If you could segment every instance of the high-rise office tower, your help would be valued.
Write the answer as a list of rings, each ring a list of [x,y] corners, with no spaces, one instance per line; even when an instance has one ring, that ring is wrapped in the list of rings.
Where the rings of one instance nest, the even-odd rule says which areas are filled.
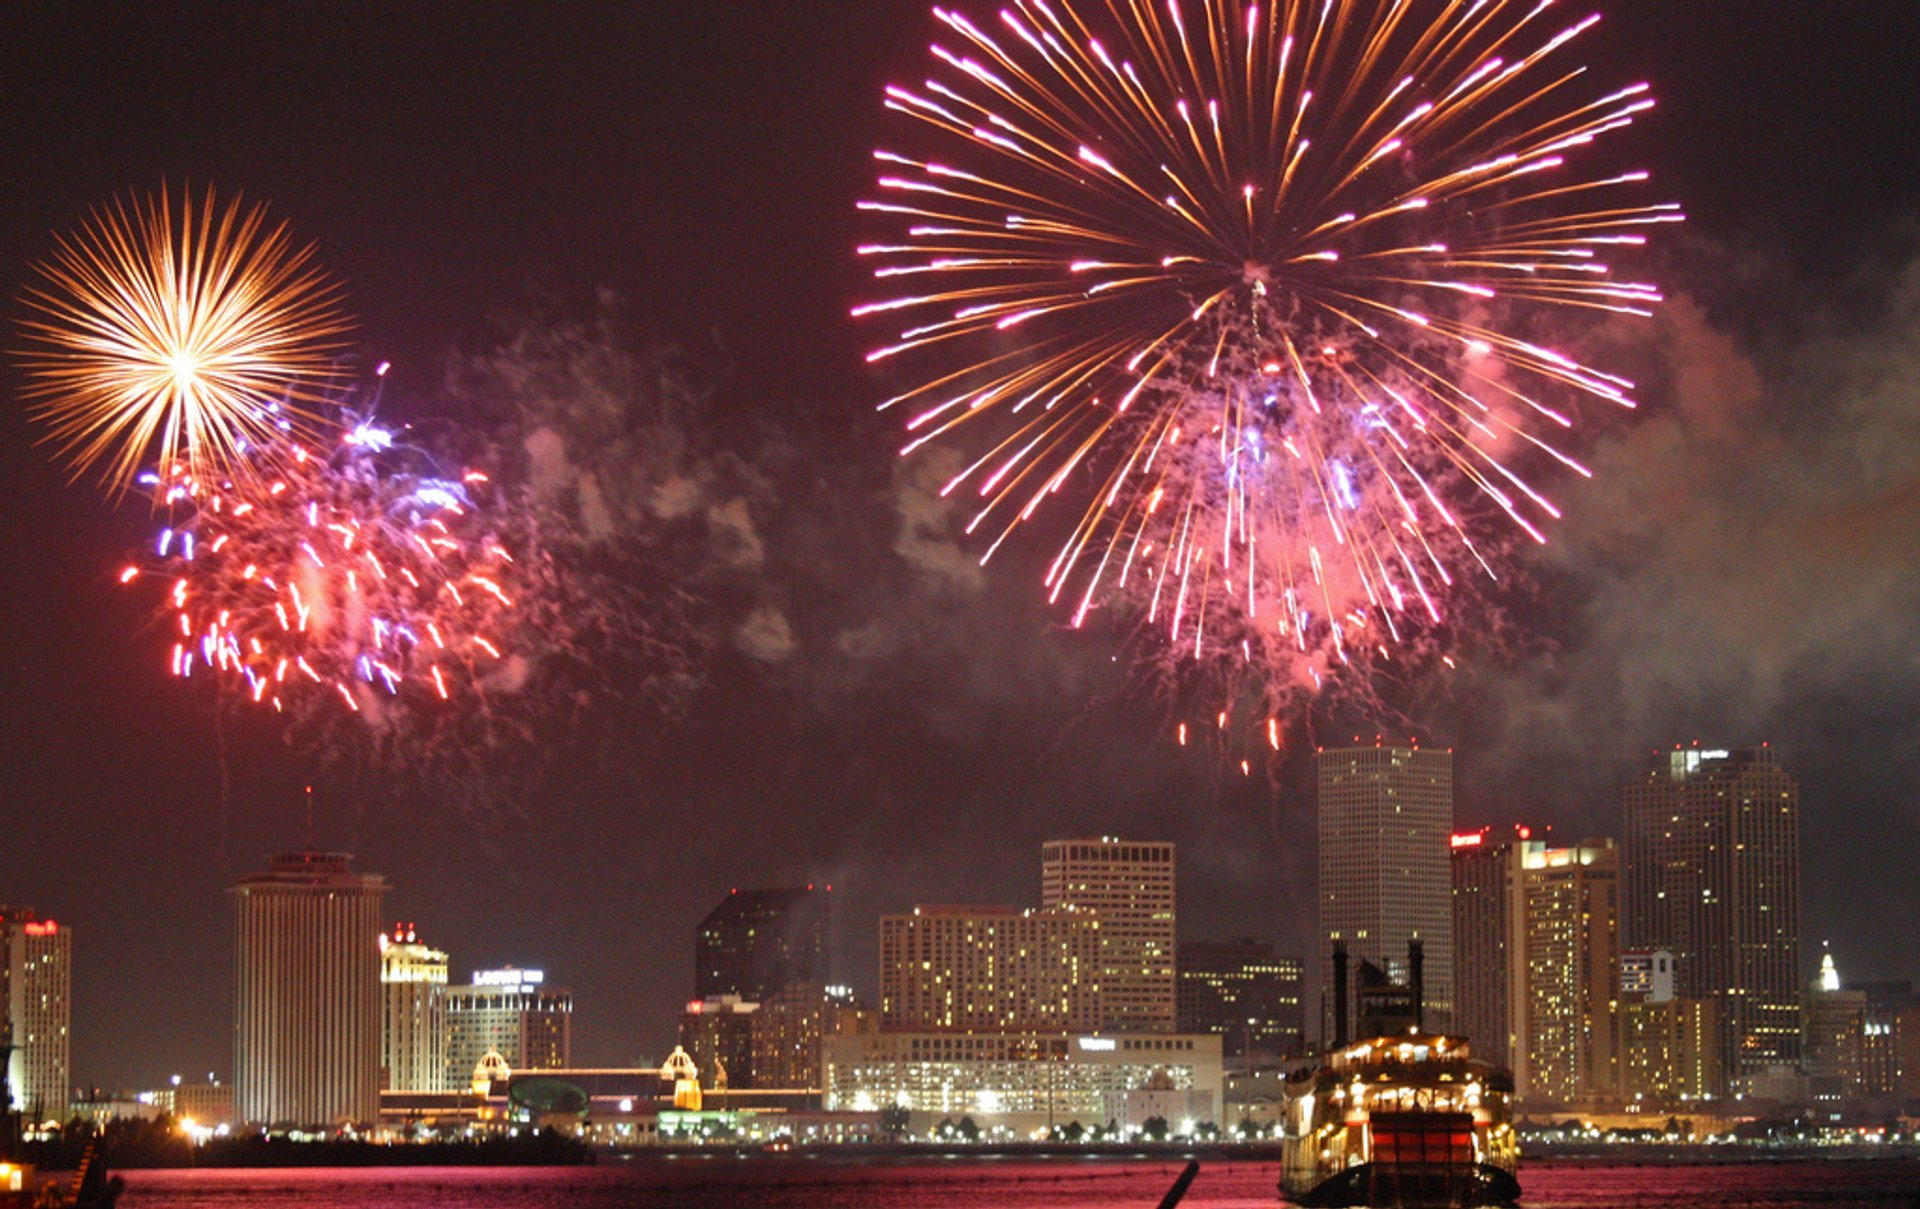
[[[1113,837],[1048,841],[1043,845],[1042,900],[1043,909],[1093,913],[1098,918],[1103,956],[1100,977],[1101,1027],[1112,1031],[1171,1032],[1177,1027],[1176,935],[1175,848],[1172,843],[1129,841]]]
[[[1223,942],[1186,942],[1178,946],[1178,1031],[1183,1034],[1211,1033],[1221,1036],[1224,1055],[1237,1058],[1255,1052],[1279,1055],[1294,1051],[1303,1039],[1305,1025],[1302,994],[1303,962],[1299,957],[1279,955],[1271,944],[1248,939]]]
[[[447,1024],[448,954],[419,942],[412,924],[399,924],[380,938],[383,1012],[381,1046],[382,1088],[403,1091],[442,1091],[454,1088],[447,1081]]]
[[[733,891],[701,921],[696,932],[694,995],[698,1000],[731,995],[757,1002],[770,997],[790,983],[826,984],[830,979],[831,886]]]
[[[382,898],[388,887],[379,875],[353,873],[349,854],[304,850],[271,857],[267,871],[245,877],[230,889],[236,912],[234,1051],[235,1116],[238,1122],[308,1126],[372,1122],[377,1119],[381,1022],[379,941]]]
[[[1540,842],[1521,842],[1525,907],[1525,1042],[1527,1082],[1518,1086],[1523,1097],[1551,1102],[1592,1102],[1619,1094],[1619,1034],[1617,1017],[1619,993],[1619,856],[1612,839],[1588,839],[1570,847],[1550,848]]]
[[[12,1048],[5,1072],[14,1107],[29,1121],[65,1122],[71,1093],[70,1039],[72,929],[36,916],[31,910],[0,907],[0,998],[0,1041],[10,1036]]]
[[[1452,901],[1455,972],[1453,1031],[1468,1038],[1473,1056],[1513,1070],[1517,1087],[1527,1086],[1526,1051],[1521,1039],[1526,1001],[1524,947],[1526,933],[1522,849],[1531,832],[1519,827],[1511,840],[1498,840],[1485,833],[1464,833],[1451,837]]]
[[[1799,971],[1799,790],[1769,747],[1733,751],[1690,748],[1655,754],[1643,776],[1624,787],[1625,838],[1624,845],[1625,941],[1631,949],[1671,949],[1681,996],[1717,1000],[1722,1067],[1734,1093],[1746,1090],[1749,1079],[1771,1064],[1798,1062],[1801,1051],[1801,977]]]
[[[881,1024],[888,1030],[1079,1032],[1101,1028],[1105,921],[1093,913],[1061,909],[1021,910],[1003,906],[917,906],[909,913],[880,917]]]
[[[573,1003],[569,989],[547,985],[544,970],[507,968],[475,971],[470,985],[448,988],[446,1003],[447,1035],[447,1087],[454,1089],[470,1086],[476,1067],[489,1052],[498,1053],[511,1071],[565,1068],[571,1066],[571,1026]]]
[[[1451,751],[1379,743],[1370,747],[1322,750],[1317,753],[1320,958],[1321,987],[1332,988],[1332,945],[1341,941],[1355,964],[1365,960],[1386,971],[1397,982],[1408,981],[1408,941],[1421,940],[1424,948],[1425,1025],[1431,1030],[1451,1027],[1454,984],[1450,859],[1453,796]],[[1322,1035],[1331,1036],[1332,1004],[1328,990]]]

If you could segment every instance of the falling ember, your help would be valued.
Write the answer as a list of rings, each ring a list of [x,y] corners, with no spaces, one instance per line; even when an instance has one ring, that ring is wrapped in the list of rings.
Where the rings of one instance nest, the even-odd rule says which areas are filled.
[[[336,707],[361,715],[364,693],[399,702],[451,699],[450,675],[474,679],[482,673],[477,656],[457,657],[447,647],[479,647],[492,661],[501,658],[501,648],[477,632],[505,633],[513,616],[506,550],[479,519],[482,512],[464,484],[408,464],[391,442],[351,438],[317,449],[287,430],[267,452],[288,469],[264,490],[249,478],[205,479],[183,461],[161,469],[149,486],[168,535],[152,547],[172,583],[168,598],[180,633],[191,641],[174,647],[171,670],[184,678],[200,667],[237,686],[249,701],[282,710],[311,683]],[[464,578],[487,588],[464,596],[441,590]],[[368,432],[365,422],[341,426],[343,432]],[[127,584],[141,572],[135,565],[118,577]],[[360,575],[355,564],[382,572]],[[268,697],[266,685],[285,685]]]
[[[860,247],[883,291],[853,312],[898,323],[899,334],[868,360],[903,365],[904,389],[881,405],[905,412],[913,444],[959,443],[972,450],[948,491],[970,503],[988,557],[1052,495],[1073,495],[1081,509],[1045,576],[1049,595],[1074,601],[1074,624],[1103,606],[1136,611],[1165,633],[1165,662],[1254,668],[1269,703],[1432,644],[1479,585],[1499,579],[1514,534],[1538,542],[1559,512],[1544,483],[1564,468],[1587,474],[1557,443],[1579,406],[1632,407],[1633,383],[1538,340],[1552,316],[1649,315],[1661,294],[1596,257],[1634,252],[1651,229],[1684,220],[1676,206],[1643,197],[1647,175],[1594,164],[1596,143],[1654,105],[1646,84],[1593,91],[1572,54],[1593,19],[1565,22],[1549,4],[1496,0],[1472,4],[1195,0],[1100,6],[1089,0],[1012,0],[989,22],[943,7],[931,79],[885,90],[904,146],[875,153],[883,171],[863,209],[889,233]],[[1278,719],[1269,717],[1267,744],[1280,751]]]
[[[118,492],[131,488],[144,461],[183,467],[197,481],[252,474],[262,449],[278,443],[286,426],[314,418],[309,410],[333,380],[348,321],[340,309],[340,288],[313,262],[313,248],[295,245],[285,225],[269,226],[263,207],[234,200],[222,206],[210,188],[198,202],[185,190],[177,202],[164,190],[148,200],[113,201],[72,234],[61,237],[24,298],[32,313],[22,323],[25,396],[56,448],[77,474],[98,466],[105,485]]]

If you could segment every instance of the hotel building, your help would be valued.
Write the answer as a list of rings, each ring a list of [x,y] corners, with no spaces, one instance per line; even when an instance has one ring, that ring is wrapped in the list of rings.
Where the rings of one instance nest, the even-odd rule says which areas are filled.
[[[1131,1032],[1172,1032],[1177,1026],[1175,848],[1172,843],[1130,841],[1113,837],[1048,841],[1042,848],[1042,906],[1045,911],[1091,913],[1098,919],[1101,950],[1099,982],[1101,1029]]]
[[[0,1014],[0,1040],[10,1039],[12,1050],[4,1074],[15,1108],[30,1122],[62,1122],[67,1119],[71,1089],[70,1041],[72,929],[36,915],[29,909],[0,909]]]
[[[1103,1026],[1106,964],[1112,954],[1101,945],[1108,924],[1105,917],[1067,909],[1016,910],[1005,906],[918,906],[910,913],[880,917],[880,1010],[883,1029],[893,1030],[1019,1031],[1050,1032],[1090,1031]]]
[[[470,985],[449,988],[447,995],[447,1088],[458,1089],[469,1086],[477,1066],[490,1053],[497,1053],[512,1072],[571,1067],[571,1024],[573,1003],[570,989],[547,986],[543,970],[507,967],[501,969],[476,971]]]
[[[381,1072],[383,1090],[434,1092],[449,1090],[447,1050],[448,1031],[447,1002],[449,960],[447,953],[419,942],[414,927],[407,923],[380,937],[382,998]]]

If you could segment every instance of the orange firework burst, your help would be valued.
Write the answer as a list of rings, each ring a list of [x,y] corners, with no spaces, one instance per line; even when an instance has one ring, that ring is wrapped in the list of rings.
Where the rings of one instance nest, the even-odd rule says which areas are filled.
[[[30,406],[76,474],[98,465],[105,485],[124,492],[143,464],[184,465],[200,480],[245,474],[248,449],[277,439],[281,420],[302,416],[334,375],[340,335],[351,326],[340,308],[341,287],[314,263],[313,247],[294,245],[285,224],[269,225],[262,205],[218,204],[211,187],[198,204],[183,190],[176,215],[165,187],[151,200],[114,201],[72,234],[58,238],[53,256],[37,267],[43,280],[25,295],[34,315],[22,323]]]
[[[886,106],[913,121],[911,145],[879,152],[878,197],[862,203],[889,234],[860,248],[890,292],[854,311],[896,319],[900,334],[868,360],[912,362],[947,354],[886,404],[910,410],[908,452],[935,440],[971,445],[946,490],[972,492],[987,556],[1055,495],[1080,500],[1045,584],[1080,619],[1107,601],[1136,606],[1182,657],[1254,667],[1273,684],[1309,691],[1354,659],[1386,658],[1450,624],[1464,575],[1496,576],[1513,534],[1539,542],[1558,511],[1537,482],[1544,471],[1586,473],[1558,439],[1581,400],[1631,407],[1632,384],[1554,347],[1555,314],[1649,314],[1659,290],[1616,274],[1608,259],[1636,251],[1650,227],[1682,220],[1676,206],[1641,199],[1645,172],[1587,168],[1595,142],[1653,104],[1647,84],[1592,90],[1569,48],[1597,17],[1554,22],[1550,2],[1497,0],[1012,0],[990,19],[936,7],[943,28],[930,79],[886,92]]]

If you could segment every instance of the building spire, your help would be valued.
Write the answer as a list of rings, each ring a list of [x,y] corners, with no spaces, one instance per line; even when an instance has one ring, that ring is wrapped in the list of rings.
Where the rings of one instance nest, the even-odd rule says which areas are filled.
[[[1818,982],[1821,992],[1837,992],[1842,988],[1830,947],[1830,941],[1822,941],[1823,953]]]

